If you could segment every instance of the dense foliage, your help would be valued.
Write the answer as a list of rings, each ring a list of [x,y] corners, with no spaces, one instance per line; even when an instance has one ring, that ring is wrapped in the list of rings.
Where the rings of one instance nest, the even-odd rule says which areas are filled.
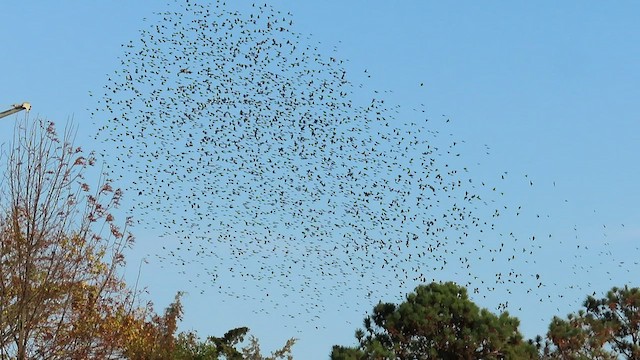
[[[554,317],[550,325],[547,337],[549,342],[545,348],[544,357],[556,359],[626,359],[635,360],[640,359],[640,288],[629,288],[625,286],[624,288],[613,287],[603,298],[598,299],[589,295],[583,304],[584,308],[575,314],[568,315],[566,319]]]
[[[536,354],[535,347],[524,340],[518,330],[519,321],[505,313],[496,316],[487,310],[478,308],[468,297],[466,289],[450,282],[442,284],[433,283],[417,287],[402,304],[380,303],[373,309],[373,313],[364,320],[365,329],[356,331],[356,337],[359,343],[357,348],[334,347],[331,359],[483,359],[516,358],[520,359],[535,358]]]

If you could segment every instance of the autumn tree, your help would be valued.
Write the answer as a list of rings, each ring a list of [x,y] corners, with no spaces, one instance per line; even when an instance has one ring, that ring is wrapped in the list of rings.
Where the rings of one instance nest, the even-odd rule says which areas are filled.
[[[386,359],[533,359],[538,357],[535,347],[523,339],[518,329],[519,321],[505,313],[496,316],[487,310],[478,308],[468,297],[466,289],[450,282],[418,286],[413,293],[407,295],[406,301],[398,305],[391,303],[380,303],[373,308],[373,313],[364,319],[364,330],[357,330],[356,335],[359,345],[353,348],[334,346],[331,356],[333,360]]]
[[[91,186],[85,179],[85,175],[95,164],[94,156],[73,145],[74,128],[70,126],[59,136],[52,122],[26,117],[15,125],[13,140],[2,155],[4,175],[0,182],[0,359],[77,359],[118,357],[131,323],[137,321],[137,315],[132,306],[133,296],[119,276],[119,269],[124,263],[123,251],[134,240],[126,230],[126,223],[122,228],[117,225],[111,212],[119,203],[122,193],[119,189],[114,189],[108,179],[100,178],[97,186]]]
[[[549,327],[547,338],[549,343],[544,354],[545,358],[554,359],[619,359],[640,360],[640,288],[620,288],[614,287],[602,298],[598,299],[589,295],[583,304],[584,308],[576,314],[571,314],[565,319],[554,317]]]

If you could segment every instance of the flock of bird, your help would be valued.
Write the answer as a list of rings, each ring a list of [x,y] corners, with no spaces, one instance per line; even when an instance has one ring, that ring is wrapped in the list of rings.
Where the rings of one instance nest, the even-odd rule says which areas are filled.
[[[477,294],[498,289],[510,292],[517,288],[539,294],[546,282],[534,264],[536,254],[551,234],[515,234],[502,219],[528,216],[532,219],[545,219],[544,215],[503,200],[501,186],[511,179],[533,189],[533,180],[522,177],[515,180],[506,172],[483,180],[474,175],[467,151],[478,152],[452,136],[446,115],[430,119],[425,108],[410,109],[384,101],[384,93],[356,85],[343,60],[322,53],[312,39],[296,32],[292,16],[267,5],[254,5],[242,12],[229,10],[222,1],[201,4],[187,0],[179,10],[157,14],[156,21],[141,31],[139,38],[125,45],[120,68],[110,76],[95,114],[99,127],[95,137],[105,145],[108,171],[119,176],[134,204],[133,215],[143,226],[163,231],[164,247],[157,260],[180,269],[193,286],[204,292],[215,289],[240,298],[260,293],[263,310],[278,307],[311,321],[322,311],[328,299],[344,299],[344,307],[357,308],[354,299],[369,301],[384,298],[382,292],[401,296],[418,283],[439,280],[445,272]]]

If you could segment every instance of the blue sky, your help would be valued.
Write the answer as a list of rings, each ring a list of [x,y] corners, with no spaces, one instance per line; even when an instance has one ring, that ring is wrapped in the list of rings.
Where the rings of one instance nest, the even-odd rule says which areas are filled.
[[[575,311],[588,293],[601,293],[615,285],[637,285],[640,226],[637,155],[640,151],[640,111],[638,106],[640,75],[640,26],[636,25],[640,6],[630,1],[612,4],[575,2],[458,2],[412,1],[328,1],[316,2],[271,2],[278,9],[292,12],[296,31],[310,36],[321,52],[347,61],[345,69],[353,82],[366,84],[364,92],[383,91],[387,101],[409,109],[424,104],[430,117],[452,119],[447,131],[455,139],[466,140],[462,162],[471,167],[470,177],[496,183],[507,194],[499,201],[523,207],[523,216],[505,215],[499,228],[519,233],[523,239],[536,236],[541,246],[534,256],[523,258],[521,268],[541,275],[546,286],[527,294],[525,287],[503,288],[474,296],[478,304],[493,310],[499,302],[509,301],[509,312],[519,317],[527,337],[544,333],[551,317]],[[3,72],[0,103],[4,109],[16,102],[31,101],[34,113],[61,123],[72,117],[79,126],[78,143],[88,150],[97,145],[90,140],[93,130],[89,109],[97,107],[89,92],[100,93],[119,64],[123,51],[120,45],[139,37],[139,31],[153,23],[153,12],[176,8],[176,4],[153,1],[60,3],[11,1],[3,4],[4,19],[0,26],[0,42],[5,47],[0,63]],[[158,233],[140,226],[134,230],[138,243],[129,255],[129,275],[134,279],[141,257],[150,261],[143,266],[140,280],[159,309],[171,301],[176,291],[186,291],[184,329],[197,329],[201,335],[220,335],[231,327],[246,326],[271,350],[291,336],[300,339],[294,350],[298,358],[327,358],[332,344],[353,344],[353,333],[376,301],[397,301],[398,294],[375,288],[378,297],[366,299],[323,294],[324,310],[311,321],[296,321],[280,306],[269,312],[252,312],[265,306],[258,294],[254,300],[216,292],[214,286],[203,295],[191,287],[188,276],[154,259],[162,245],[175,239],[158,239]],[[489,283],[501,265],[489,264],[476,270]],[[13,127],[3,118],[0,141],[9,141]],[[453,272],[434,275],[440,280],[458,280]],[[246,285],[237,280],[228,287],[239,289]],[[286,305],[287,296],[271,300]],[[508,172],[508,181],[499,181],[502,173]],[[251,2],[241,1],[237,6],[241,9]],[[417,283],[404,286],[409,292]],[[373,275],[385,277],[383,269]],[[250,290],[236,290],[246,295]]]

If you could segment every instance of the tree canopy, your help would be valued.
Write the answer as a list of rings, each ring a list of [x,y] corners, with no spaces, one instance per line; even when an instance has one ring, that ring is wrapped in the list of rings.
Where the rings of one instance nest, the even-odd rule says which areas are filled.
[[[451,282],[420,285],[406,297],[406,301],[398,305],[390,303],[380,303],[374,307],[373,313],[364,319],[364,330],[357,330],[356,335],[359,345],[354,348],[334,346],[331,356],[333,360],[345,359],[521,359],[536,358],[536,347],[524,340],[518,329],[519,321],[505,312],[497,316],[475,305],[468,297],[466,289]]]
[[[640,288],[623,288],[613,287],[605,296],[599,299],[589,295],[583,304],[584,309],[579,310],[577,314],[569,314],[566,319],[554,317],[549,327],[547,338],[549,342],[546,347],[544,355],[548,358],[566,359],[623,359],[636,360],[640,359]]]
[[[182,293],[178,293],[174,301],[166,308],[163,317],[152,313],[149,319],[145,322],[138,323],[137,335],[125,348],[125,355],[127,359],[136,360],[161,360],[165,359],[182,360],[215,360],[219,359],[236,360],[263,360],[292,359],[292,347],[296,340],[292,338],[287,341],[283,347],[266,356],[262,354],[258,339],[253,336],[249,337],[248,343],[244,342],[249,330],[246,326],[229,330],[221,337],[210,336],[203,340],[194,331],[188,331],[177,333],[178,324],[182,318],[183,310],[181,299]]]
[[[124,263],[123,251],[132,243],[133,238],[125,229],[117,224],[110,210],[118,206],[122,193],[119,189],[113,188],[109,180],[102,178],[95,188],[85,182],[84,175],[95,163],[94,156],[71,144],[73,129],[68,126],[60,137],[53,124],[42,119],[18,122],[6,158],[4,173],[0,189],[0,357],[17,359],[108,358],[116,357],[130,334],[127,330],[138,314],[133,311],[134,296],[121,279],[119,272]]]

